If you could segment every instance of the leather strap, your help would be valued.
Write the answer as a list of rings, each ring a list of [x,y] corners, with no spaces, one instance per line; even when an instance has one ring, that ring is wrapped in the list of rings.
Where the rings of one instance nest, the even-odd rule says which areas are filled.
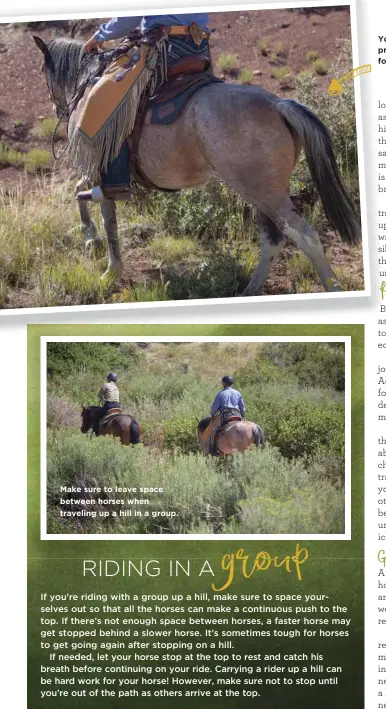
[[[187,35],[191,36],[191,30],[190,26],[184,26],[180,25],[182,26],[171,26],[167,28],[168,30],[168,35],[171,36],[182,36]],[[208,40],[210,37],[210,33],[208,32],[203,31],[202,34],[202,40]]]

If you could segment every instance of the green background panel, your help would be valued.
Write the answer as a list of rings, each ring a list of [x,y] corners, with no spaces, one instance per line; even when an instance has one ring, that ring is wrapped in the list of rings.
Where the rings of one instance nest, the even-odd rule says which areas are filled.
[[[324,654],[330,665],[343,665],[344,671],[338,684],[310,688],[280,685],[260,688],[261,697],[242,699],[246,707],[255,707],[257,702],[263,702],[266,709],[284,705],[295,708],[301,702],[311,703],[315,708],[348,704],[355,708],[363,706],[363,585],[363,524],[364,502],[363,498],[364,380],[364,327],[359,325],[191,326],[183,325],[141,326],[105,325],[70,326],[28,326],[28,546],[29,550],[28,591],[29,634],[28,641],[29,667],[29,709],[40,707],[40,665],[45,663],[40,648],[40,594],[48,591],[54,593],[108,593],[112,592],[177,594],[210,592],[213,578],[206,574],[198,576],[203,561],[208,559],[213,567],[217,586],[224,575],[220,568],[222,556],[242,548],[252,559],[261,548],[279,556],[294,553],[296,541],[184,540],[165,541],[161,539],[135,540],[40,540],[40,337],[53,335],[66,336],[86,335],[145,336],[283,336],[351,336],[352,353],[352,541],[301,541],[300,545],[309,550],[309,559],[302,567],[303,581],[298,580],[296,574],[273,568],[244,580],[238,571],[229,592],[257,594],[297,593],[326,594],[331,598],[324,604],[346,606],[351,619],[350,636],[336,638],[304,637],[302,627],[300,638],[233,638],[234,652],[245,653],[303,652]],[[82,559],[157,559],[161,562],[162,574],[155,578],[146,577],[82,578]],[[99,699],[89,698],[70,699],[72,705],[84,707],[121,707],[127,700],[148,707],[169,707],[172,702],[192,706],[235,706],[241,702],[239,697],[207,698],[160,698]],[[191,560],[191,575],[169,578],[169,559]],[[68,705],[69,699],[45,700],[47,706],[60,708]],[[180,687],[168,684],[169,689]]]

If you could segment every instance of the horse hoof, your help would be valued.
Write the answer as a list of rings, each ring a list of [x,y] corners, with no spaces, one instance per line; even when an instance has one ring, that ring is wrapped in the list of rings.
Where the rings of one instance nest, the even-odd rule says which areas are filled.
[[[116,280],[122,275],[123,269],[122,263],[118,265],[113,267],[108,267],[108,268],[103,274],[101,277],[101,281],[105,281],[109,280],[114,281]]]
[[[85,241],[85,249],[87,254],[91,256],[92,255],[99,255],[103,252],[104,248],[104,244],[102,239],[100,238],[92,238]]]
[[[338,280],[334,280],[333,278],[329,278],[326,284],[326,291],[329,292],[344,292],[344,290]]]
[[[252,297],[257,296],[261,294],[261,290],[260,289],[258,290],[250,289],[247,287],[242,293],[238,294],[237,298],[238,297]]]

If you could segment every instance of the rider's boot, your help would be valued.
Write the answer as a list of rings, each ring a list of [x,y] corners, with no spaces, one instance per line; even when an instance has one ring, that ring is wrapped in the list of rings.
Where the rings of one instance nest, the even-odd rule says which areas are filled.
[[[77,193],[77,199],[81,201],[93,201],[99,203],[109,200],[128,200],[131,194],[131,190],[130,186],[109,187],[96,186],[89,190],[81,191]]]

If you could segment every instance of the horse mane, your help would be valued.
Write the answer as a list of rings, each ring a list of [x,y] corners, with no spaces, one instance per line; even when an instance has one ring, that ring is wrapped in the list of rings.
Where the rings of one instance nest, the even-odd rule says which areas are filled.
[[[68,87],[76,88],[80,78],[84,79],[91,78],[100,70],[103,71],[103,67],[109,63],[111,52],[104,52],[100,54],[90,53],[86,55],[83,51],[83,41],[74,39],[73,38],[55,38],[47,43],[47,51],[45,55],[46,65],[59,87],[63,88]]]
[[[82,408],[82,413],[84,413],[88,411],[92,414],[95,410],[101,408],[97,405],[88,405],[83,407]]]
[[[205,431],[211,420],[211,418],[209,415],[198,422],[198,431],[201,432]]]

